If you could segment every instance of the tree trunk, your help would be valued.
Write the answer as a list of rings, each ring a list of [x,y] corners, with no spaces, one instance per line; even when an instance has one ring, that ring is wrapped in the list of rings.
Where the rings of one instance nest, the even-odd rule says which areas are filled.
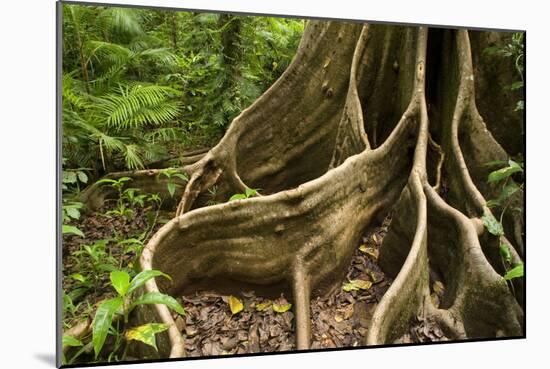
[[[293,296],[296,316],[297,349],[310,348],[309,297],[325,293],[341,282],[362,232],[377,216],[393,210],[393,220],[381,247],[380,266],[396,279],[375,310],[365,344],[389,344],[404,334],[415,316],[437,320],[447,336],[456,339],[523,335],[523,279],[517,279],[512,288],[501,276],[504,272],[499,253],[499,239],[485,231],[480,216],[491,212],[484,199],[493,198],[495,190],[485,185],[488,172],[484,162],[508,159],[508,155],[491,134],[476,107],[476,101],[485,101],[487,96],[474,94],[475,81],[483,78],[484,69],[472,65],[472,55],[480,55],[481,50],[473,50],[468,31],[334,22],[309,21],[294,61],[276,83],[233,121],[223,139],[197,162],[183,168],[190,176],[174,219],[161,228],[146,245],[140,260],[142,269],[160,269],[173,277],[172,282],[150,280],[145,287],[148,292],[160,290],[176,296],[206,287],[224,293],[253,289],[261,294],[274,295],[283,292]],[[185,356],[183,340],[166,306],[154,305],[158,320],[170,325],[171,357]],[[225,201],[231,194],[243,192],[247,187],[260,189],[262,196],[204,207],[206,190],[216,185],[218,200]],[[521,220],[511,213],[504,229],[514,262],[520,262],[521,233],[514,228]],[[430,272],[439,273],[447,289],[438,308],[430,300]],[[521,193],[515,201],[522,205]]]

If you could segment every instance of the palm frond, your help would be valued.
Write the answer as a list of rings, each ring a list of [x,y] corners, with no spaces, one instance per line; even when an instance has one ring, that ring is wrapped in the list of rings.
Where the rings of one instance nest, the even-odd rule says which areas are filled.
[[[76,107],[80,109],[84,109],[89,106],[89,105],[84,89],[81,82],[75,79],[71,73],[63,73],[62,78],[62,100],[63,104],[69,103]]]
[[[138,145],[134,144],[125,145],[125,150],[124,157],[126,165],[129,169],[140,169],[144,168],[143,160],[140,155],[140,149]]]
[[[132,36],[138,35],[143,33],[143,30],[141,26],[140,14],[139,10],[130,8],[110,7],[106,7],[99,15],[97,19],[97,26],[103,30],[104,32],[112,35],[117,34]]]
[[[159,125],[176,118],[180,110],[180,103],[169,98],[176,96],[180,93],[170,87],[153,85],[145,86],[140,85],[128,86],[124,86],[120,85],[118,91],[114,93],[110,93],[97,99],[98,103],[94,107],[105,122],[107,126],[119,129],[133,128],[147,124]]]
[[[172,52],[167,48],[152,48],[150,49],[146,49],[135,54],[136,57],[141,57],[143,56],[151,58],[163,64],[168,65],[174,65],[174,66],[178,64],[178,57]]]
[[[92,58],[96,58],[100,61],[107,61],[114,64],[123,64],[128,62],[134,54],[130,49],[120,44],[103,41],[96,41],[88,41],[85,45],[86,53],[88,57],[88,61],[92,60]]]
[[[150,131],[145,134],[144,137],[146,140],[154,143],[157,142],[167,142],[179,139],[183,136],[184,132],[183,128],[175,127],[160,127],[162,128],[157,128]]]

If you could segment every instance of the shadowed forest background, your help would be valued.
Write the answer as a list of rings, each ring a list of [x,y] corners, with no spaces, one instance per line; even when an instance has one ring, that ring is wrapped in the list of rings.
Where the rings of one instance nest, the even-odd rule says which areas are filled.
[[[63,362],[68,364],[191,356],[208,356],[371,345],[523,336],[524,172],[524,34],[520,32],[489,32],[170,11],[64,4],[63,9],[62,112]]]

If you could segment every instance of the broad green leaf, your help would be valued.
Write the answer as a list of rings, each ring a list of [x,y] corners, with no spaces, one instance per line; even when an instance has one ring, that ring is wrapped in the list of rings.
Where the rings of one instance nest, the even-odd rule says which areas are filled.
[[[508,161],[508,166],[497,170],[490,173],[488,177],[488,183],[498,182],[509,177],[510,176],[515,173],[523,171],[523,170],[519,164],[511,160]]]
[[[522,262],[521,264],[520,264],[516,266],[505,274],[504,279],[507,280],[511,280],[515,278],[523,277],[524,275],[524,266]]]
[[[482,217],[483,224],[490,233],[496,236],[501,236],[505,233],[504,232],[502,225],[490,212],[486,212]]]
[[[168,295],[157,292],[150,292],[141,296],[134,300],[131,306],[130,311],[134,307],[138,305],[151,304],[160,304],[165,305],[175,311],[181,315],[185,314],[183,307],[172,297]]]
[[[509,264],[510,264],[511,260],[511,253],[509,248],[508,245],[501,243],[500,242],[499,251],[500,249],[500,254],[505,261]]]
[[[77,176],[74,172],[68,171],[63,171],[62,177],[63,175],[62,182],[65,183],[70,183],[70,184],[78,182],[77,181]]]
[[[172,197],[174,196],[176,188],[176,184],[172,182],[168,182],[167,184],[167,188],[170,195]]]
[[[128,289],[127,293],[129,293],[133,291],[144,284],[149,280],[154,277],[161,276],[171,280],[170,276],[158,270],[144,270],[136,275],[132,280]]]
[[[76,274],[71,274],[70,277],[82,283],[85,283],[87,279],[81,274],[79,273],[74,273]]]
[[[239,298],[236,297],[231,295],[228,299],[228,303],[232,314],[234,315],[238,313],[243,310],[244,306],[242,302]]]
[[[245,199],[247,198],[245,194],[236,194],[232,196],[231,196],[229,200],[230,201]]]
[[[185,174],[181,173],[176,173],[172,176],[179,178],[183,181],[188,181],[188,178]]]
[[[258,195],[258,192],[254,189],[253,189],[246,187],[245,191],[245,195],[248,199],[248,197],[252,197]]]
[[[127,292],[130,285],[130,276],[127,272],[123,271],[115,270],[117,271],[112,271],[110,274],[110,278],[112,285],[120,296],[125,296]]]
[[[85,175],[87,174],[81,171],[79,171],[78,174],[78,179],[83,183],[87,183],[88,179],[87,175]]]
[[[109,330],[111,326],[114,314],[119,310],[123,303],[122,298],[118,297],[117,298],[106,300],[100,304],[93,319],[92,326],[93,337],[92,339],[94,348],[95,358],[97,358],[105,342]]]
[[[83,346],[83,343],[79,340],[72,336],[68,335],[63,335],[62,340],[62,346],[65,347],[78,347]]]
[[[151,346],[157,350],[155,334],[162,332],[168,329],[168,325],[160,323],[151,323],[132,328],[126,331],[125,336],[128,341],[135,340],[139,341]]]
[[[117,183],[117,181],[112,179],[106,178],[102,179],[101,179],[96,182],[96,184],[101,184],[106,183],[113,184]]]
[[[73,234],[83,238],[85,237],[84,233],[81,230],[74,226],[63,224],[62,227],[62,234]]]
[[[289,310],[292,306],[293,305],[289,303],[283,304],[279,304],[274,302],[272,306],[273,310],[278,313],[283,313]]]
[[[79,210],[73,207],[66,207],[64,209],[69,217],[73,219],[78,219],[80,218],[80,214]]]

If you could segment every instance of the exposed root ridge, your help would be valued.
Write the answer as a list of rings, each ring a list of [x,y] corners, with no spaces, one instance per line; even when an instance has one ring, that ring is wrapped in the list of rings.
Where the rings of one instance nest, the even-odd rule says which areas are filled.
[[[226,196],[242,189],[245,183],[250,187],[262,189],[262,193],[272,193],[291,188],[321,175],[326,171],[330,162],[338,125],[347,96],[349,70],[360,29],[359,25],[353,24],[311,21],[307,26],[296,55],[291,64],[279,79],[259,98],[233,121],[225,135],[203,160],[186,168],[195,178],[183,195],[176,215],[180,215],[192,208],[198,196],[215,183],[219,184],[221,193]],[[304,88],[313,92],[304,95]],[[323,102],[319,107],[319,93]],[[221,170],[221,176],[213,172]]]
[[[294,275],[293,292],[295,305],[296,325],[296,334],[297,350],[303,350],[310,348],[311,329],[310,312],[310,289],[308,272],[300,260],[296,261],[294,269]]]
[[[364,127],[362,108],[357,88],[357,77],[359,65],[364,54],[369,35],[369,24],[364,25],[355,50],[351,67],[350,80],[346,101],[342,117],[338,126],[338,132],[335,145],[334,150],[329,168],[333,168],[339,165],[348,157],[360,153],[366,149],[370,149],[370,145]]]
[[[171,196],[167,188],[167,184],[169,179],[165,176],[161,175],[162,169],[149,169],[145,170],[117,172],[106,175],[101,179],[112,179],[117,180],[124,177],[128,177],[132,179],[128,186],[139,189],[143,193],[155,193],[159,194],[162,200],[162,206],[165,208],[171,208],[175,203],[175,199],[182,195],[185,184],[180,178],[176,177],[171,178],[170,181],[178,185],[173,196]],[[79,200],[86,205],[86,209],[92,211],[96,211],[102,207],[105,201],[118,195],[113,187],[103,184],[99,184],[96,182],[85,189],[80,195]],[[175,169],[180,173],[185,174],[184,168]]]
[[[426,74],[427,28],[402,29],[402,33],[382,33],[380,28],[364,27],[360,35],[358,26],[310,22],[294,63],[273,87],[234,121],[223,140],[196,164],[186,167],[191,176],[178,209],[178,216],[161,228],[147,245],[140,260],[142,269],[160,269],[173,277],[173,283],[151,280],[145,287],[147,291],[159,290],[176,295],[214,286],[221,294],[250,289],[264,295],[293,294],[295,307],[297,346],[300,350],[310,348],[310,296],[323,294],[339,283],[363,230],[378,213],[395,204],[393,221],[380,249],[380,267],[396,278],[376,308],[366,339],[367,344],[390,343],[402,335],[414,316],[431,317],[453,338],[489,337],[501,334],[522,335],[522,309],[491,262],[490,248],[484,246],[486,236],[478,218],[486,209],[484,198],[471,177],[460,147],[461,125],[473,124],[473,74],[466,58],[470,54],[467,31],[456,31],[455,64],[460,84],[448,87],[455,98],[454,107],[436,123],[440,147],[430,136],[425,88]],[[361,106],[361,77],[366,66],[360,63],[375,55],[383,58],[382,67],[390,65],[393,52],[383,51],[370,38],[383,40],[382,46],[393,44],[401,34],[416,47],[398,52],[397,71],[383,70],[384,77],[374,78],[376,85],[383,85],[384,78],[405,83],[406,98],[400,95],[393,110],[384,114],[387,118],[399,110],[398,124],[383,121],[384,142],[371,149],[365,132],[378,132],[377,128],[364,130],[369,110]],[[243,192],[244,185],[262,189],[263,196],[200,208],[200,195],[212,185],[221,185],[223,196],[234,191]],[[312,84],[323,97],[321,106],[312,107],[307,103],[290,107],[285,100],[294,92]],[[174,331],[174,322],[166,307],[154,306],[158,320],[170,325],[171,358],[184,355],[181,335]],[[438,307],[430,299],[430,268],[443,275],[447,290]],[[429,145],[438,153],[434,189],[429,185],[426,165]],[[444,200],[437,192],[444,179],[450,182],[451,189]],[[343,74],[352,76],[344,83],[338,82]],[[459,203],[460,195],[467,198]]]
[[[384,297],[374,315],[367,339],[367,344],[379,344],[391,342],[401,336],[414,315],[431,315],[444,327],[448,336],[458,339],[464,338],[493,337],[503,334],[510,336],[520,336],[523,331],[522,323],[523,311],[510,292],[504,280],[489,263],[481,247],[478,236],[480,230],[476,228],[477,220],[473,221],[458,210],[447,204],[427,182],[425,170],[422,166],[425,161],[425,152],[418,150],[427,135],[427,126],[421,129],[411,178],[397,205],[397,216],[393,222],[381,248],[381,265],[397,274],[396,279]],[[451,124],[450,146],[446,146],[447,153],[458,177],[464,196],[479,209],[487,210],[483,197],[472,182],[458,143],[458,125],[463,119],[464,110],[471,102],[473,76],[462,71],[456,107]],[[430,262],[443,272],[447,287],[441,310],[434,306],[429,297],[429,278]],[[459,56],[469,55],[466,31],[458,31],[458,44]],[[416,226],[412,233],[411,210],[416,216]],[[466,204],[465,210],[468,215],[473,209]],[[463,67],[469,65],[461,60],[458,64]],[[426,238],[427,225],[431,231]]]

